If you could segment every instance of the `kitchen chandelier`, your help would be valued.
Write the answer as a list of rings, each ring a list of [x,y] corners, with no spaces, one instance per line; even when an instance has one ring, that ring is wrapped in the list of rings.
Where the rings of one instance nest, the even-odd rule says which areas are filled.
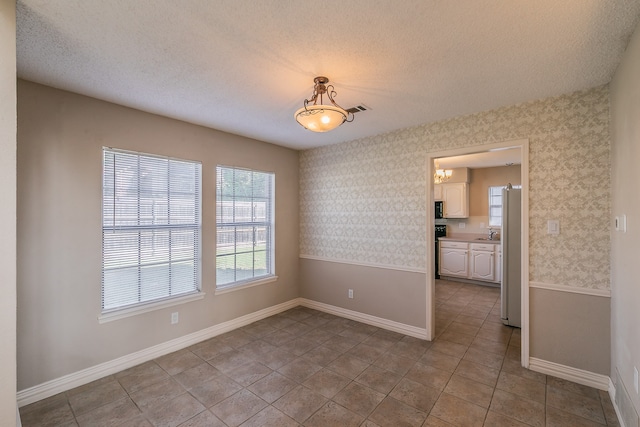
[[[451,178],[453,171],[452,169],[441,169],[439,168],[439,164],[437,160],[435,160],[434,163],[435,170],[434,177],[434,182],[435,184],[439,184],[443,183],[447,181]]]
[[[315,132],[326,132],[335,129],[343,123],[353,121],[354,117],[353,113],[348,112],[337,104],[333,99],[336,94],[333,85],[327,85],[329,79],[323,76],[319,76],[314,79],[314,87],[312,97],[304,100],[304,106],[296,111],[294,115],[297,122],[306,129]],[[330,104],[323,104],[323,95],[326,94]]]

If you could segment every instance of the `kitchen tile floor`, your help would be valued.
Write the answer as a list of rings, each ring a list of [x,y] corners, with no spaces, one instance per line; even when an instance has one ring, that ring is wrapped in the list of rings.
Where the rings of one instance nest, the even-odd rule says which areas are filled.
[[[303,307],[298,307],[105,378],[21,408],[21,418],[24,426],[338,426],[618,426],[608,393],[520,368],[520,330],[502,325],[499,318],[499,289],[439,280],[436,286],[436,340],[428,342]]]

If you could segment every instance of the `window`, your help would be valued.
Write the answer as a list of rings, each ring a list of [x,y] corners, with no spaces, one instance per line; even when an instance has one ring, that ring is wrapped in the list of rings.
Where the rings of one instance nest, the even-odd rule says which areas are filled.
[[[274,245],[273,241],[274,229],[274,174],[222,166],[217,166],[216,222],[217,226],[216,279],[218,289],[248,283],[255,280],[274,276]]]
[[[505,186],[494,186],[489,188],[489,226],[502,226],[502,190]]]
[[[502,226],[502,191],[506,186],[493,186],[489,188],[489,226],[494,226],[498,227]],[[513,188],[521,188],[521,185],[513,185]]]
[[[199,292],[200,288],[201,243],[201,163],[103,148],[103,228],[102,311],[107,312]]]

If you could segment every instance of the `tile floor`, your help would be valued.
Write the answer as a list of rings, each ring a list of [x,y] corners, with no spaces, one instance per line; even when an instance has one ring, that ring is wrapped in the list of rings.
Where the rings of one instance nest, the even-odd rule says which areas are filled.
[[[444,281],[437,281],[436,340],[428,342],[303,307],[296,308],[102,379],[22,408],[20,412],[24,426],[326,426],[586,426],[619,425],[607,393],[520,368],[520,330],[502,325],[499,319],[499,289]]]

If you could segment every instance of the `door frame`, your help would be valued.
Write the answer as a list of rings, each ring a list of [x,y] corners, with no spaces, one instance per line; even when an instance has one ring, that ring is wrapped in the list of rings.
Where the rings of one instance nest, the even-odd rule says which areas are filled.
[[[521,184],[522,188],[521,209],[521,308],[522,317],[521,338],[521,366],[529,368],[529,338],[530,334],[529,287],[529,155],[529,139],[519,139],[494,143],[427,153],[426,171],[427,189],[426,195],[427,205],[427,228],[426,263],[427,267],[426,294],[426,331],[427,339],[431,341],[435,338],[435,282],[434,273],[435,265],[434,242],[435,238],[434,227],[434,184],[433,180],[434,166],[434,159],[493,151],[511,148],[520,148],[521,168]]]

